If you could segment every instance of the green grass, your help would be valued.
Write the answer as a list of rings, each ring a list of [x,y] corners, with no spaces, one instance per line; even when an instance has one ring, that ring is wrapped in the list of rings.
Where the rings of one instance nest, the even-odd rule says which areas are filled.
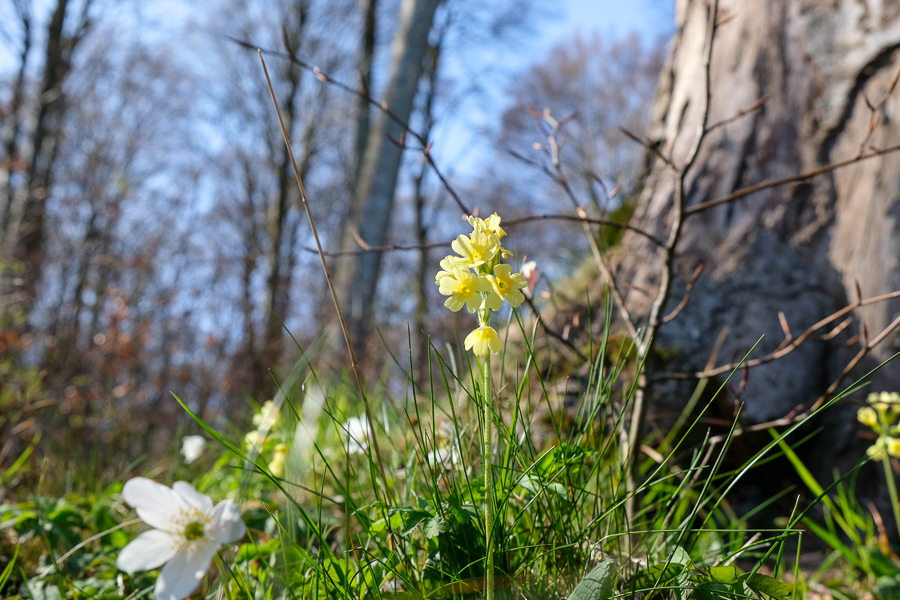
[[[804,598],[811,586],[829,586],[835,598],[860,598],[873,589],[883,599],[900,589],[900,572],[867,512],[853,497],[853,470],[825,488],[816,481],[792,449],[799,424],[773,434],[773,440],[739,466],[726,462],[732,437],[715,446],[701,421],[713,401],[698,405],[705,386],[725,383],[701,381],[688,410],[665,434],[644,440],[653,451],[642,456],[638,511],[629,521],[619,441],[622,422],[635,388],[634,348],[610,344],[607,337],[591,341],[582,351],[593,359],[583,367],[576,400],[566,405],[555,395],[552,367],[535,358],[536,335],[515,314],[500,337],[513,339],[495,363],[494,397],[487,408],[497,434],[492,459],[496,487],[495,552],[498,598],[597,600],[602,597],[707,598]],[[240,543],[224,548],[197,594],[220,598],[478,598],[484,574],[484,468],[479,450],[485,412],[477,364],[461,350],[431,347],[426,361],[413,362],[423,374],[396,363],[369,391],[385,464],[378,464],[370,449],[358,454],[348,452],[346,421],[362,413],[361,401],[347,376],[316,370],[321,366],[302,358],[275,398],[281,415],[259,449],[251,449],[233,426],[225,434],[183,409],[203,427],[210,443],[199,461],[186,466],[178,454],[141,464],[144,475],[166,484],[186,479],[215,501],[230,497],[241,503],[249,534]],[[121,548],[147,526],[130,523],[135,515],[120,499],[122,480],[67,481],[67,492],[42,489],[40,472],[58,468],[34,457],[41,448],[30,446],[0,474],[0,482],[21,476],[40,483],[28,490],[17,487],[0,506],[0,594],[36,598],[134,598],[152,596],[156,572],[121,574],[114,563]],[[786,456],[817,501],[796,507],[774,527],[752,529],[746,515],[737,514],[728,500],[735,485],[778,455]],[[819,569],[800,569],[800,557],[811,536],[833,556]],[[278,443],[289,447],[281,474],[270,469]],[[54,473],[53,482],[66,481],[66,473]]]

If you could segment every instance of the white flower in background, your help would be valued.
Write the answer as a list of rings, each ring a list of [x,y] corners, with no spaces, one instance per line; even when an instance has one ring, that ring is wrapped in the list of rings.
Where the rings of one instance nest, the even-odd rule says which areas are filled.
[[[458,452],[455,446],[444,447],[435,449],[427,454],[426,459],[429,466],[433,468],[442,468],[449,471],[453,469],[458,464],[459,460]]]
[[[260,435],[256,430],[247,433],[244,438],[244,444],[249,452],[258,454],[262,450],[265,440],[265,436]]]
[[[364,454],[368,447],[370,430],[367,419],[364,414],[359,417],[352,417],[343,425],[343,429],[347,432],[348,438],[346,449],[350,454]]]
[[[182,438],[182,444],[181,453],[184,455],[186,464],[191,464],[201,456],[205,448],[206,441],[204,437],[199,435],[191,435]]]
[[[125,484],[122,494],[125,501],[134,508],[141,519],[154,528],[141,534],[120,552],[117,562],[119,569],[130,573],[141,570],[152,570],[164,565],[157,579],[155,593],[157,600],[180,600],[190,594],[203,578],[213,557],[224,544],[235,542],[244,536],[246,528],[241,518],[240,509],[230,500],[224,500],[214,507],[210,498],[200,493],[187,482],[177,482],[170,488],[145,478],[133,478]]]
[[[260,412],[254,415],[252,421],[254,426],[263,431],[267,431],[273,428],[277,423],[279,417],[280,411],[272,401],[266,401],[261,408]]]

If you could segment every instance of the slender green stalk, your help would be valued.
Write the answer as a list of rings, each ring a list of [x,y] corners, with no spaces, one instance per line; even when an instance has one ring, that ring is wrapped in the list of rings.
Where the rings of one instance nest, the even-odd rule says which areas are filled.
[[[493,424],[491,406],[492,393],[491,388],[492,382],[490,366],[490,353],[483,358],[482,369],[484,419],[483,462],[485,485],[484,511],[485,515],[485,540],[486,562],[484,582],[486,600],[494,600],[494,542],[493,537],[494,515],[494,490],[492,468],[492,446]]]
[[[888,485],[888,488],[896,525],[898,529],[898,533],[900,533],[900,503],[898,503],[898,497],[897,490],[892,468],[890,464],[890,456],[885,452],[884,456],[882,460]]]

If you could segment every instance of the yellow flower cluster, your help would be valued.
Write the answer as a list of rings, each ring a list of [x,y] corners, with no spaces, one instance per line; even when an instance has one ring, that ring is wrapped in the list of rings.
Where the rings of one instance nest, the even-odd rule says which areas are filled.
[[[459,256],[449,255],[440,262],[441,270],[437,274],[435,280],[441,294],[448,296],[444,306],[455,312],[465,306],[470,313],[478,313],[479,327],[469,334],[465,341],[465,349],[472,349],[477,356],[486,356],[491,352],[500,353],[500,340],[498,334],[489,324],[491,312],[500,310],[505,300],[513,307],[517,307],[525,300],[521,290],[529,284],[521,273],[513,273],[510,265],[500,263],[501,258],[508,259],[512,254],[500,245],[500,241],[506,234],[500,225],[500,217],[495,213],[486,219],[471,216],[467,219],[474,230],[467,236],[460,234],[452,244],[452,248]]]
[[[863,424],[873,429],[879,436],[875,443],[867,451],[867,455],[876,460],[885,458],[885,454],[896,457],[900,457],[900,426],[897,421],[900,416],[900,393],[894,392],[871,393],[867,399],[869,405],[858,410],[857,418]]]

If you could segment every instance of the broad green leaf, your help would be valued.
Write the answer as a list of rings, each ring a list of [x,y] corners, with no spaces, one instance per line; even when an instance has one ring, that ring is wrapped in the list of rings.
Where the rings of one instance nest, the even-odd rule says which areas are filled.
[[[756,573],[746,579],[747,585],[755,591],[767,594],[767,595],[778,598],[788,596],[791,591],[789,587],[776,579],[766,575]]]
[[[433,538],[438,536],[439,534],[449,530],[449,524],[442,516],[432,516],[424,521],[423,533],[426,538]]]
[[[614,560],[605,560],[595,567],[578,585],[567,600],[610,600],[613,596],[615,583],[617,578],[617,568]]]
[[[742,574],[741,570],[734,566],[715,566],[708,569],[709,576],[717,583],[728,584],[736,584]]]
[[[663,586],[675,579],[680,574],[684,571],[685,566],[681,564],[673,563],[668,564],[660,563],[638,572],[629,580],[627,588],[635,592],[646,592],[651,590],[658,586]]]
[[[883,576],[877,578],[874,587],[872,591],[882,600],[900,600],[900,581],[897,577]]]

